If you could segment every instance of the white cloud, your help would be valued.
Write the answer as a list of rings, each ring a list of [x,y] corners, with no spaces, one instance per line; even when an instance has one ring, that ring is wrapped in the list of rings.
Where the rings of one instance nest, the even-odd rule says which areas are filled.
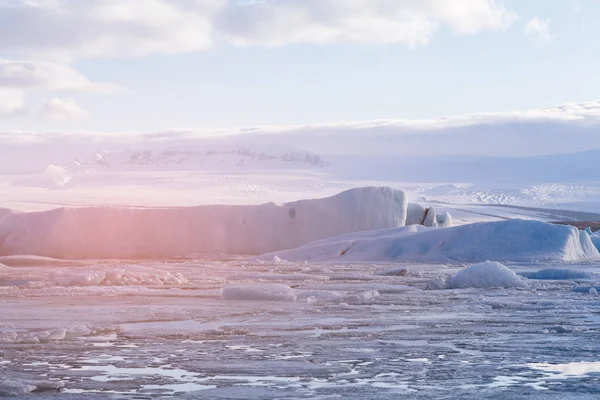
[[[32,54],[47,58],[68,60],[91,57],[134,56],[153,54],[166,54],[198,51],[222,43],[243,46],[278,46],[293,43],[316,43],[351,42],[396,43],[412,46],[425,45],[441,27],[446,26],[458,34],[474,34],[484,30],[503,30],[516,20],[516,15],[494,0],[462,0],[458,2],[438,0],[260,0],[243,2],[238,0],[104,0],[85,1],[77,0],[0,0],[0,52],[13,55]]]
[[[24,114],[25,110],[25,106],[24,103],[25,95],[24,91],[16,89],[4,89],[0,87],[0,117],[12,117]]]
[[[245,146],[292,146],[324,155],[353,154],[358,156],[373,155],[399,155],[414,157],[436,154],[508,156],[528,156],[600,149],[600,100],[583,103],[565,104],[549,108],[510,112],[463,115],[433,119],[409,120],[384,120],[357,122],[337,122],[299,126],[251,127],[216,131],[205,129],[139,133],[135,132],[102,133],[94,132],[44,132],[0,131],[0,154],[4,145],[55,143],[57,149],[84,146],[90,151],[101,149],[144,147],[191,149],[195,146],[223,144]]]
[[[27,94],[33,90],[56,91],[56,90],[109,92],[118,89],[117,85],[93,82],[69,66],[45,62],[41,62],[0,59],[0,117],[12,117],[25,114]],[[71,109],[70,114],[82,116],[83,114],[75,109]],[[66,110],[65,103],[61,107]]]
[[[24,61],[14,60],[6,60],[0,59],[0,87],[9,88],[17,88],[26,90],[33,89],[66,90],[109,91],[116,89],[115,85],[91,82],[84,76],[69,66],[45,62]]]
[[[44,102],[39,111],[39,115],[44,119],[60,121],[69,120],[80,120],[88,117],[90,114],[72,99],[61,99],[56,97]]]
[[[542,20],[536,17],[527,22],[524,30],[525,34],[531,37],[540,43],[548,43],[552,41],[553,37],[550,31],[550,27],[551,19],[549,18]]]

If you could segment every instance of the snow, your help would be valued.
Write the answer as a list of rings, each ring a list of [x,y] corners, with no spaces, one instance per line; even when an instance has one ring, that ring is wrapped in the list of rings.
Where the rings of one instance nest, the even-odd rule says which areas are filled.
[[[453,276],[448,279],[446,287],[450,289],[475,288],[492,288],[501,287],[505,288],[524,287],[529,286],[522,279],[511,270],[497,262],[486,261],[482,263],[476,264],[466,268],[458,272]]]
[[[353,232],[403,226],[406,219],[407,197],[402,191],[381,187],[366,187],[349,190],[328,198],[313,200],[302,200],[281,205],[270,203],[254,206],[229,206],[223,205],[171,208],[128,208],[104,207],[59,208],[47,211],[11,213],[0,220],[0,255],[21,255],[25,254],[66,259],[97,259],[116,258],[127,259],[181,257],[191,254],[258,254],[296,247],[315,240]]]
[[[407,261],[430,262],[479,262],[487,260],[521,262],[576,262],[590,260],[600,260],[600,253],[593,245],[588,234],[570,226],[557,225],[531,220],[506,220],[508,221],[476,223],[448,228],[430,228],[415,226],[345,235],[311,243],[292,250],[280,251],[276,253],[280,258],[290,261],[329,262],[390,262]],[[267,254],[257,258],[261,260],[271,260],[274,254]]]
[[[569,280],[586,279],[590,279],[594,277],[591,273],[582,271],[563,269],[543,269],[543,270],[532,272],[521,272],[518,274],[528,279],[543,280]]]
[[[273,301],[296,302],[297,296],[294,290],[288,286],[280,284],[255,284],[253,285],[233,285],[222,288],[220,292],[221,298],[225,300],[237,300],[260,301]]]

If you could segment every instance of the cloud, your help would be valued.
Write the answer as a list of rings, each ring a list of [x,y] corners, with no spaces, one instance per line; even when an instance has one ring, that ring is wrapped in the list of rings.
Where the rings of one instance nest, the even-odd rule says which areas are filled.
[[[21,115],[25,113],[25,107],[24,103],[25,95],[24,91],[16,89],[4,89],[0,87],[0,117],[13,117]]]
[[[72,99],[61,99],[56,97],[44,102],[39,111],[39,116],[44,119],[57,121],[72,120],[79,120],[89,118],[89,113],[85,110]]]
[[[15,88],[27,90],[32,89],[65,90],[92,91],[108,92],[117,89],[116,85],[92,82],[87,78],[69,66],[45,62],[24,61],[14,60],[6,60],[0,59],[0,88]]]
[[[464,0],[459,3],[440,0],[357,0],[353,1],[331,0],[287,0],[278,2],[272,1],[265,1],[243,6],[231,4],[219,13],[217,20],[217,31],[235,45],[256,45],[279,46],[291,43],[315,43],[322,44],[341,42],[399,43],[413,47],[427,44],[440,27],[446,26],[459,34],[474,34],[484,30],[501,30],[506,28],[516,19],[515,15],[493,1],[482,0]]]
[[[525,34],[531,37],[538,42],[543,44],[548,43],[552,41],[553,37],[550,31],[550,27],[551,19],[549,18],[542,20],[536,17],[527,22],[524,30]]]
[[[0,117],[12,117],[26,114],[26,95],[33,90],[56,91],[56,90],[110,92],[120,89],[117,85],[93,82],[69,66],[45,62],[13,60],[0,59]],[[83,110],[70,109],[62,103],[63,115],[65,111],[80,118]],[[62,108],[60,104],[50,105],[49,112],[54,107]]]
[[[220,44],[242,46],[280,46],[296,43],[324,44],[338,42],[395,43],[411,46],[426,45],[440,28],[446,27],[458,34],[474,34],[486,30],[504,30],[515,21],[516,15],[494,0],[462,0],[458,2],[439,0],[257,0],[250,1],[228,0],[95,0],[83,2],[79,0],[0,0],[0,52],[13,56],[26,54],[51,59],[71,60],[79,58],[127,56],[139,56],[153,54],[170,54],[199,51]]]
[[[370,156],[385,155],[409,157],[444,155],[530,156],[582,151],[600,148],[600,101],[566,104],[548,108],[500,113],[488,113],[419,120],[386,120],[355,122],[337,122],[300,126],[253,127],[215,131],[205,129],[140,133],[122,132],[112,134],[93,132],[0,132],[0,160],[3,149],[11,145],[26,145],[55,146],[49,152],[70,147],[85,148],[84,153],[103,149],[144,148],[193,149],[197,146],[221,145],[262,148],[276,146],[301,148],[324,156],[341,155]]]

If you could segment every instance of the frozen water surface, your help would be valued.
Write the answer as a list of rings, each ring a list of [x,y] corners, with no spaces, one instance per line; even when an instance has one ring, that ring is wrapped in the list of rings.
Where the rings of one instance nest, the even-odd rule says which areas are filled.
[[[511,264],[506,266],[518,273],[565,269],[559,280],[522,279],[528,286],[512,288],[425,290],[431,280],[453,276],[465,266],[426,264],[324,264],[187,261],[130,263],[89,261],[71,265],[62,262],[55,266],[22,260],[0,270],[0,395],[44,399],[67,398],[114,399],[207,398],[382,398],[527,398],[531,399],[596,398],[600,383],[600,368],[597,357],[600,352],[600,297],[575,288],[595,286],[600,267],[593,263],[573,265]],[[126,271],[130,279],[83,279],[87,276],[105,277],[116,271]],[[579,271],[587,277],[582,283],[569,278],[572,271]],[[222,296],[222,288],[233,288],[234,297]],[[407,270],[401,274],[380,274],[381,272]],[[284,293],[285,301],[272,294]]]

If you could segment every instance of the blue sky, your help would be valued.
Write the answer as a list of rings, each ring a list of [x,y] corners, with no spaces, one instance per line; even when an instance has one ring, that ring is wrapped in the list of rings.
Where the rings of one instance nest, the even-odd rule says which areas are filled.
[[[187,20],[193,0],[147,1],[156,5],[156,12],[139,12],[132,1],[120,1],[122,9],[102,9],[104,3],[68,0],[40,0],[35,8],[23,0],[0,0],[0,22],[15,21],[10,39],[0,28],[0,57],[6,68],[0,68],[0,123],[3,130],[156,131],[174,129],[219,128],[265,125],[295,125],[382,119],[420,119],[488,112],[522,111],[599,99],[600,87],[600,25],[600,2],[593,0],[509,0],[503,1],[471,0],[458,2],[435,0],[396,0],[354,1],[357,11],[339,5],[339,0],[266,0],[244,5],[242,16],[238,2],[225,0],[201,0],[205,5],[194,11],[199,20]],[[414,28],[369,8],[376,3],[385,11],[420,13]],[[16,26],[20,17],[32,19],[31,15],[51,23],[36,36]],[[42,64],[45,71],[15,80],[14,63],[27,63],[27,71],[39,71]],[[52,32],[57,7],[72,13],[73,26],[61,19]],[[219,34],[219,39],[202,39],[201,21]],[[355,25],[363,22],[355,16],[372,15],[371,30]],[[420,25],[437,24],[430,31]]]

